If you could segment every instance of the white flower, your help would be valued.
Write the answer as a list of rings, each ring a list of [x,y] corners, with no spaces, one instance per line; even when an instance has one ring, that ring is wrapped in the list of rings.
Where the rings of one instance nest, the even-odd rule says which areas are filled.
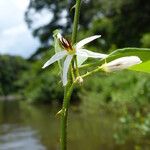
[[[141,63],[142,62],[139,57],[135,56],[128,56],[126,57],[122,57],[112,61],[108,63],[103,64],[101,67],[104,71],[109,72],[111,72],[125,69],[137,64]]]
[[[58,32],[57,37],[63,49],[61,52],[58,52],[54,55],[46,62],[42,68],[45,68],[55,62],[65,57],[67,57],[66,58],[63,65],[63,73],[62,77],[63,85],[65,86],[67,83],[67,75],[71,61],[74,55],[77,55],[78,63],[78,65],[81,65],[88,57],[97,58],[106,58],[107,56],[106,54],[96,53],[83,48],[84,45],[102,36],[98,35],[97,35],[86,38],[82,40],[76,44],[75,45],[71,45],[71,43],[66,39],[59,33]]]

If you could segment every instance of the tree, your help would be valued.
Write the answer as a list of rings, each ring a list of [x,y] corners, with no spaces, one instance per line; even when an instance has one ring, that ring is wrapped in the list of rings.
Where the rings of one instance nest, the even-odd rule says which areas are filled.
[[[103,39],[102,39],[101,43],[95,43],[106,51],[114,44],[118,47],[136,46],[140,46],[140,40],[143,34],[150,32],[150,8],[149,10],[150,5],[150,1],[136,0],[111,0],[113,1],[99,0],[95,1],[89,0],[83,0],[84,5],[82,5],[80,19],[80,29],[82,29],[81,36],[97,34],[102,34]],[[48,23],[37,28],[33,30],[33,35],[40,38],[42,50],[38,50],[38,54],[42,53],[47,48],[51,45],[52,38],[52,34],[55,29],[61,29],[65,35],[70,34],[71,29],[71,25],[73,18],[74,10],[75,9],[71,7],[74,5],[74,1],[72,0],[31,0],[29,7],[26,13],[26,20],[30,28],[31,28],[34,23],[36,23],[36,19],[35,21],[33,15],[39,13],[43,10],[47,10],[53,16]],[[66,20],[62,22],[62,18]]]
[[[28,66],[27,63],[28,65],[27,61],[20,57],[15,56],[1,55],[0,56],[0,71],[1,69],[0,74],[0,94],[3,95],[8,95],[13,93],[17,91],[19,88],[16,84],[15,82],[20,78],[21,74],[21,73],[23,70],[27,70]]]

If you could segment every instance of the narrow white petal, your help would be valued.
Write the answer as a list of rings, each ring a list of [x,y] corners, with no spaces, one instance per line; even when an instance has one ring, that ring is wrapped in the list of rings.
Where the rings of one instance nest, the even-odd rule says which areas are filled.
[[[85,57],[77,55],[77,64],[79,68],[88,58],[89,57]]]
[[[81,49],[77,51],[76,54],[83,57],[87,57],[98,58],[106,58],[108,55],[100,53],[93,52],[85,49]]]
[[[64,62],[63,71],[63,79],[62,77],[63,82],[63,86],[65,86],[67,83],[67,76],[69,68],[73,55],[68,55],[65,60]]]
[[[80,49],[81,48],[86,44],[96,39],[101,37],[101,35],[94,35],[96,36],[92,36],[84,39],[80,41],[76,44],[76,49]]]
[[[135,56],[130,56],[126,57],[122,57],[112,61],[108,63],[102,65],[103,70],[107,72],[111,72],[119,70],[122,70],[130,67],[134,65],[138,64],[142,62],[139,57]]]
[[[55,62],[63,58],[67,53],[67,51],[63,51],[59,52],[54,55],[46,62],[42,68],[45,68]]]

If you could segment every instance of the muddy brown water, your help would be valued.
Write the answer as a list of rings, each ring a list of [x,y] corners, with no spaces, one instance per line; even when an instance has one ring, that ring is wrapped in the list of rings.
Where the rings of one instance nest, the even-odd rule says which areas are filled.
[[[54,116],[59,109],[60,108],[53,106],[45,105],[39,106],[29,105],[24,102],[20,101],[1,101],[0,104],[0,150],[60,150],[59,143],[60,125],[60,121],[59,117]],[[117,118],[110,114],[103,112],[88,113],[84,113],[82,109],[78,110],[80,109],[73,107],[70,110],[68,126],[69,127],[68,132],[68,150],[150,150],[149,144],[137,144],[133,139],[124,144],[118,145],[115,141],[113,137],[114,132],[114,127],[116,124],[116,120]]]

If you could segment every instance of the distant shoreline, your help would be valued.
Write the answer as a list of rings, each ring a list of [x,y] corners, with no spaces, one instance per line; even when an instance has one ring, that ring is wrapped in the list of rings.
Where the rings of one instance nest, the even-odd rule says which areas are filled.
[[[8,95],[6,96],[0,96],[0,101],[12,101],[21,99],[23,97],[20,95]]]

